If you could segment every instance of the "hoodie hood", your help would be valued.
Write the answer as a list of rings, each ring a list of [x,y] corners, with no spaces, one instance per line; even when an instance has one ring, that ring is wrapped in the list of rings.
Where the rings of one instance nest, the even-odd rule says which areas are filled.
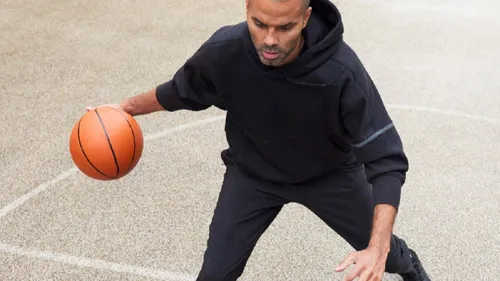
[[[263,71],[262,75],[285,78],[292,80],[312,72],[329,60],[338,48],[339,44],[342,40],[344,30],[340,12],[336,6],[328,0],[311,0],[310,5],[312,12],[308,23],[302,33],[305,40],[304,45],[304,49],[296,60],[286,66],[269,69],[262,65],[251,39],[250,34],[246,37],[246,43],[250,49],[251,56],[255,59]]]
[[[305,47],[306,49],[296,61],[296,64],[291,64],[287,74],[291,76],[299,75],[314,69],[329,59],[330,59],[337,49],[338,44],[342,39],[344,29],[340,12],[334,4],[328,0],[311,0],[312,13],[308,25],[304,29],[303,33],[305,40]]]

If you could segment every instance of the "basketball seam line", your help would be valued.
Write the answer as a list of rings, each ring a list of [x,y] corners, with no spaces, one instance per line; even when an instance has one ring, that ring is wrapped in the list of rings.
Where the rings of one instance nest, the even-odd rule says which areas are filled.
[[[82,153],[89,164],[98,172],[104,176],[112,179],[113,178],[109,176],[105,174],[105,173],[101,171],[90,161],[83,148],[83,146],[81,142],[80,133],[80,125],[83,118],[81,118],[78,123],[78,143],[82,152]]]
[[[136,154],[136,142],[134,130],[132,126],[125,115],[123,113],[116,109],[111,107],[112,109],[116,111],[121,115],[122,115],[129,126],[130,127],[133,138],[133,153],[131,161],[127,170],[128,171],[130,171],[131,166],[132,168],[132,163],[134,162]]]
[[[118,177],[118,176],[120,172],[120,168],[114,151],[111,141],[107,132],[104,124],[99,114],[97,108],[95,111],[98,118],[102,127],[108,143],[110,147],[110,149],[112,153],[117,170],[115,178]]]

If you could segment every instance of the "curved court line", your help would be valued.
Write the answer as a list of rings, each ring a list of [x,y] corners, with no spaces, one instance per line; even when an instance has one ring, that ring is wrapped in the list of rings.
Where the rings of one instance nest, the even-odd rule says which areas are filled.
[[[471,114],[463,113],[455,111],[435,108],[422,106],[417,106],[401,104],[388,104],[387,107],[390,108],[409,111],[424,112],[435,113],[435,114],[451,116],[462,118],[489,123],[499,126],[500,125],[500,121],[492,118]]]
[[[5,252],[25,256],[55,261],[66,264],[76,265],[76,266],[107,270],[117,272],[124,272],[135,275],[139,275],[166,280],[175,281],[194,280],[193,276],[190,276],[179,273],[167,271],[162,271],[128,265],[113,263],[95,259],[90,259],[63,254],[59,254],[45,251],[27,250],[14,246],[0,243],[0,252]],[[0,210],[0,219],[29,200],[61,181],[76,173],[78,169],[74,167],[60,174],[55,178],[40,185],[34,189],[15,200]],[[398,104],[386,104],[388,108],[411,111],[435,113],[435,114],[451,116],[485,122],[495,125],[500,125],[498,120],[482,116],[429,107]],[[225,115],[208,118],[185,124],[146,136],[144,141],[149,141],[191,128],[219,121],[224,119]]]
[[[60,174],[55,178],[41,184],[34,189],[16,199],[4,207],[0,211],[0,219],[1,219],[8,214],[23,204],[27,201],[35,197],[42,192],[61,181],[78,172],[78,168],[76,166]],[[144,141],[149,141],[169,135],[178,132],[186,130],[190,128],[200,126],[206,124],[215,122],[223,119],[226,116],[217,116],[181,125],[158,132],[144,137]]]
[[[57,177],[38,186],[34,189],[11,202],[0,210],[0,220],[2,218],[27,201],[35,197],[39,194],[52,186],[74,174],[79,170],[75,167],[74,167],[58,175]],[[411,111],[435,113],[436,114],[451,116],[485,122],[495,125],[499,125],[500,121],[492,118],[476,115],[441,109],[429,107],[400,104],[387,104],[388,108]],[[181,125],[152,134],[145,137],[145,141],[149,141],[163,137],[168,135],[195,127],[219,121],[224,119],[226,115],[222,115],[204,119],[197,121]]]
[[[196,277],[188,274],[158,270],[142,267],[104,261],[105,260],[91,259],[82,257],[78,257],[60,253],[56,253],[49,251],[44,251],[25,249],[15,246],[0,243],[0,251],[30,258],[38,258],[44,260],[55,261],[64,264],[80,267],[84,267],[115,272],[118,273],[123,273],[155,279],[173,281],[192,281],[196,279]]]

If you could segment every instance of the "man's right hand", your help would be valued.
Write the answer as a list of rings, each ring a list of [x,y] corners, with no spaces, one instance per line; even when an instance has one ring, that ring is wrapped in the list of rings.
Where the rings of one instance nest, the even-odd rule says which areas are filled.
[[[142,94],[134,96],[130,98],[124,100],[118,104],[107,104],[99,105],[97,108],[106,106],[115,108],[123,111],[127,113],[132,116],[147,114],[154,112],[166,110],[161,106],[156,97],[156,90],[154,87],[153,89]],[[95,107],[87,106],[86,109],[88,111],[95,109]]]

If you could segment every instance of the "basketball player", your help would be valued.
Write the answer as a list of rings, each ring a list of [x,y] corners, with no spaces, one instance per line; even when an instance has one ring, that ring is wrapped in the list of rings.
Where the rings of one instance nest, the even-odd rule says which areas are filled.
[[[338,9],[327,0],[246,0],[247,18],[246,22],[220,28],[195,52],[175,74],[172,79],[145,93],[129,98],[114,106],[134,116],[160,111],[192,110],[198,111],[214,106],[227,112],[225,130],[229,148],[221,153],[227,169],[209,231],[209,236],[202,266],[197,281],[221,281],[238,280],[256,243],[286,203],[295,202],[307,207],[343,238],[355,249],[335,269],[340,272],[352,267],[344,276],[344,280],[375,281],[382,280],[384,272],[397,273],[406,281],[430,281],[414,250],[409,249],[405,242],[392,233],[408,163],[399,135],[372,80],[356,54],[343,40],[343,26]]]

